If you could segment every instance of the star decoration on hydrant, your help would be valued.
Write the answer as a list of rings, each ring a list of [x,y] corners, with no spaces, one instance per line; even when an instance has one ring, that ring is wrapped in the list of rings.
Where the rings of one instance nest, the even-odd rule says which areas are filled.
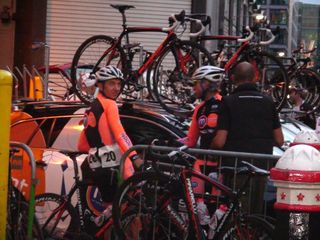
[[[320,199],[320,194],[317,194],[315,197],[317,202],[318,201],[319,203]]]
[[[286,193],[282,192],[281,195],[280,195],[282,200],[284,200],[286,197]]]
[[[297,196],[298,201],[303,201],[303,200],[305,196],[301,193],[300,192]]]

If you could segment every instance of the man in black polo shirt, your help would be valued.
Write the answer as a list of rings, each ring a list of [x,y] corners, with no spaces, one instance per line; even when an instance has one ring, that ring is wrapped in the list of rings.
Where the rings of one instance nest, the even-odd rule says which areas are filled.
[[[211,146],[215,149],[222,149],[228,151],[234,151],[256,153],[272,154],[274,144],[280,147],[283,143],[283,136],[279,119],[275,106],[271,98],[258,91],[254,82],[255,76],[255,72],[253,66],[247,62],[241,62],[234,68],[234,81],[236,88],[232,94],[223,98],[221,104],[220,113],[218,117],[217,132],[212,142]],[[232,159],[223,159],[222,164],[234,166],[234,158]],[[267,164],[261,161],[254,161],[254,164],[262,168],[266,168]],[[261,200],[261,192],[257,198]],[[259,188],[261,189],[261,184]]]
[[[235,85],[237,86],[233,93],[229,96],[223,97],[221,105],[220,113],[218,118],[217,133],[211,145],[215,148],[231,151],[235,151],[272,154],[273,147],[274,145],[281,146],[283,143],[283,136],[279,119],[275,106],[271,98],[258,91],[254,82],[255,76],[255,72],[253,66],[247,62],[241,62],[235,67],[234,76]]]

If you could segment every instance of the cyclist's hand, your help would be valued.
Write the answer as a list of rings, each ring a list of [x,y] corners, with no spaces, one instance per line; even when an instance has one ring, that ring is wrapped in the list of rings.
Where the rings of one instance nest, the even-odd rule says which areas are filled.
[[[141,171],[141,170],[143,167],[144,162],[141,158],[137,158],[133,163],[133,164],[135,171]]]

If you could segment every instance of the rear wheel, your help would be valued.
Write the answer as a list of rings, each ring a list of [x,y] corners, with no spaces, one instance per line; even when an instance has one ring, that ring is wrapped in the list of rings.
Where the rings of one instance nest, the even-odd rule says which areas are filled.
[[[213,65],[214,61],[206,49],[199,44],[189,41],[179,41],[167,47],[162,55],[158,59],[154,66],[153,87],[154,94],[157,100],[164,109],[170,113],[178,115],[180,114],[187,115],[191,115],[194,108],[195,99],[193,96],[193,88],[190,79],[195,70],[202,65]]]
[[[244,216],[235,220],[231,221],[228,226],[224,228],[218,238],[218,239],[231,240],[241,239],[264,240],[272,240],[274,232],[274,226],[262,218],[254,215],[250,215],[248,216]]]
[[[138,173],[126,180],[121,186],[115,197],[113,204],[113,210],[114,226],[118,236],[121,239],[187,239],[189,234],[188,221],[188,214],[186,210],[186,205],[183,197],[178,193],[173,194],[169,192],[167,187],[170,185],[170,178],[168,175],[151,172],[145,173]]]
[[[309,106],[311,108],[307,110],[307,114],[315,112],[318,109],[320,100],[320,77],[317,72],[311,69],[299,69],[290,79],[290,86],[299,87],[297,88],[302,89],[302,94],[304,99],[304,103]]]
[[[96,35],[86,40],[80,45],[75,54],[73,58],[71,69],[71,80],[73,88],[75,92],[79,99],[85,103],[89,103],[93,101],[96,88],[95,86],[91,87],[85,87],[83,83],[84,79],[88,78],[91,73],[95,73],[99,68],[109,65],[112,65],[122,69],[122,63],[125,59],[123,49],[115,46],[115,39],[109,36],[103,35]]]
[[[289,83],[287,73],[283,65],[280,60],[271,54],[264,52],[258,52],[254,51],[246,55],[244,60],[250,62],[254,67],[256,71],[256,81],[258,88],[261,92],[266,94],[272,97],[273,101],[275,102],[277,111],[280,111],[283,106],[286,102]]]

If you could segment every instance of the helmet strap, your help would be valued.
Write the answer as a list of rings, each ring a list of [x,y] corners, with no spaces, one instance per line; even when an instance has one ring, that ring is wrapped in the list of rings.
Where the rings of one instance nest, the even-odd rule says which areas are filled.
[[[201,91],[201,95],[200,99],[203,100],[205,100],[207,94],[209,89],[205,87],[205,82],[202,80],[201,79],[200,86]]]

